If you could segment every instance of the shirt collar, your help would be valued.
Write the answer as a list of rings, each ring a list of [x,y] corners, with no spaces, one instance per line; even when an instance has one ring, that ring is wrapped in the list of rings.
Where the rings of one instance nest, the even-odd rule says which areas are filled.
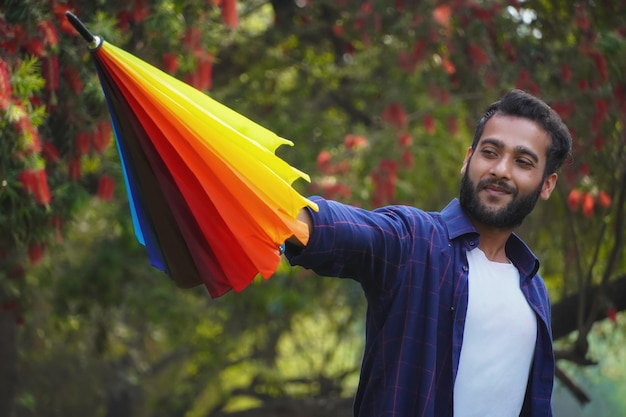
[[[507,241],[505,250],[507,255],[511,261],[518,269],[521,275],[530,278],[534,277],[537,273],[540,265],[538,259],[521,239],[517,235],[513,233]],[[454,240],[464,235],[473,235],[473,238],[479,234],[466,214],[461,207],[459,200],[455,198],[441,211],[441,216],[443,221],[446,226],[450,240]]]

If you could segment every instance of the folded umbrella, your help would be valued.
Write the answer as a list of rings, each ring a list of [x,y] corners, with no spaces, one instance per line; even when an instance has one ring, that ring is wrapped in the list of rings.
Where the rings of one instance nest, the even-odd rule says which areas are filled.
[[[275,272],[280,260],[279,246],[289,237],[294,236],[304,244],[308,241],[308,227],[296,218],[300,209],[308,206],[317,211],[316,204],[301,196],[292,185],[299,178],[309,181],[309,177],[275,155],[278,146],[293,144],[195,89],[134,56],[90,33],[78,18],[70,12],[66,12],[67,18],[89,44],[106,100],[123,169],[126,187],[137,238],[146,248],[151,264],[164,271],[182,288],[204,284],[212,297],[219,297],[230,290],[241,291],[258,275],[268,278]]]

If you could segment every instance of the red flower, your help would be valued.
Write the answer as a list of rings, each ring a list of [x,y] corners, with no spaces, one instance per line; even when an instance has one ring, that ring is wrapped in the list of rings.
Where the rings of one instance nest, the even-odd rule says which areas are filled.
[[[605,208],[607,208],[611,205],[612,201],[611,198],[605,191],[601,190],[598,194],[596,198],[596,202],[601,206]]]
[[[407,133],[403,133],[399,135],[398,140],[399,143],[402,148],[406,148],[410,146],[412,143],[412,137]]]
[[[164,53],[162,57],[163,63],[163,67],[165,71],[171,74],[175,74],[178,69],[178,57],[176,54],[170,53]]]
[[[593,145],[593,146],[596,151],[601,151],[604,146],[604,140],[603,136],[599,135],[598,135],[594,138]]]
[[[474,62],[475,65],[480,65],[487,64],[489,60],[488,59],[487,54],[478,45],[474,44],[470,44],[469,47],[469,53],[471,58]]]
[[[615,307],[609,307],[607,311],[607,317],[612,323],[616,323],[617,321],[617,311]]]
[[[45,54],[45,49],[43,44],[40,38],[38,37],[32,37],[24,46],[29,53],[37,57],[43,57]]]
[[[581,192],[577,189],[572,189],[569,194],[567,199],[567,203],[569,208],[573,212],[577,211],[580,204],[581,198],[582,197]]]
[[[47,175],[45,170],[41,169],[34,172],[35,176],[35,180],[33,192],[35,198],[37,202],[44,205],[50,203],[51,197],[47,181]]]
[[[51,163],[55,163],[58,162],[60,157],[57,149],[52,142],[48,141],[45,141],[42,146],[42,153],[44,157],[47,161]]]
[[[97,192],[98,198],[104,201],[108,201],[112,199],[113,195],[114,187],[114,180],[110,177],[106,175],[102,175],[99,180]]]
[[[5,61],[0,58],[0,98],[7,100],[12,96],[12,87],[10,84],[10,75],[8,65]]]
[[[325,150],[323,150],[318,154],[317,161],[316,160],[318,169],[322,172],[324,172],[329,168],[331,160],[331,156],[329,152]]]
[[[436,22],[441,26],[449,30],[450,26],[451,9],[449,5],[440,5],[433,10],[433,17]]]
[[[83,84],[79,76],[79,73],[75,69],[70,67],[66,67],[64,71],[64,77],[67,82],[74,93],[80,94],[83,90]]]
[[[58,89],[59,81],[58,58],[56,55],[50,55],[42,60],[42,73],[44,78],[46,82],[46,90],[51,91],[55,91]]]
[[[47,20],[39,22],[38,27],[41,34],[43,38],[44,43],[52,47],[57,46],[58,42],[58,38],[56,30],[54,26],[50,20]]]
[[[48,204],[51,198],[47,182],[47,176],[45,171],[40,169],[38,170],[28,169],[23,171],[18,175],[18,179],[21,183],[25,191],[33,194],[37,202],[41,204]]]
[[[400,130],[406,129],[408,125],[408,120],[406,112],[400,104],[395,102],[388,105],[383,112],[382,117],[383,122],[389,123],[394,126]]]
[[[200,48],[200,32],[199,28],[195,27],[190,27],[187,31],[184,38],[183,43],[188,50],[194,51]]]
[[[403,166],[409,169],[413,167],[414,163],[414,154],[408,150],[405,149],[402,154],[402,158]]]
[[[423,120],[425,129],[428,134],[432,135],[434,134],[436,129],[435,125],[435,121],[434,117],[430,114],[426,114]]]
[[[106,148],[111,140],[111,136],[112,130],[110,122],[103,120],[98,123],[95,130],[92,135],[92,146],[95,152],[99,154],[103,153]]]
[[[136,1],[133,8],[131,15],[132,20],[136,22],[140,22],[141,21],[145,18],[149,16],[149,9],[147,6],[146,1]]]
[[[589,217],[593,214],[594,208],[594,200],[592,196],[589,192],[587,192],[583,194],[582,199],[582,212],[585,217]]]
[[[212,76],[213,56],[206,52],[202,51],[198,51],[196,55],[197,57],[197,65],[196,69],[197,79],[196,78],[197,83],[196,88],[200,90],[209,90],[212,86]]]
[[[27,152],[33,152],[37,153],[41,151],[41,147],[38,133],[28,117],[24,116],[15,123],[16,127],[24,142],[24,150]]]
[[[34,170],[30,169],[26,169],[18,174],[18,179],[22,185],[23,189],[27,192],[32,192],[35,187],[35,179]]]
[[[236,0],[222,0],[221,8],[222,12],[222,18],[225,25],[230,28],[236,28],[238,25],[238,18]]]
[[[68,164],[68,175],[71,180],[77,180],[81,177],[82,173],[81,160],[80,156],[75,156],[70,159],[70,160]]]
[[[581,4],[577,4],[576,8],[576,12],[574,21],[577,26],[584,31],[586,31],[590,26],[590,22],[585,9],[583,5]]]
[[[366,138],[362,136],[350,134],[349,134],[345,136],[344,141],[344,146],[349,150],[355,149],[359,149],[365,147],[368,143]]]
[[[458,121],[456,116],[449,116],[447,119],[447,128],[451,135],[455,136],[458,132]]]
[[[517,52],[513,44],[509,41],[505,41],[503,44],[503,49],[505,53],[505,55],[509,61],[510,62],[515,62],[517,58]]]
[[[43,247],[38,243],[31,243],[28,248],[28,253],[29,261],[34,265],[40,262],[41,259],[43,254]]]
[[[57,243],[62,243],[64,239],[63,238],[63,220],[60,216],[56,215],[52,215],[50,218],[50,225],[55,235],[55,239]]]
[[[563,64],[561,68],[561,74],[563,81],[567,82],[571,81],[572,77],[572,72],[571,67],[567,64]]]
[[[76,154],[80,156],[85,155],[89,153],[90,145],[90,138],[87,132],[82,131],[77,134],[75,141]]]

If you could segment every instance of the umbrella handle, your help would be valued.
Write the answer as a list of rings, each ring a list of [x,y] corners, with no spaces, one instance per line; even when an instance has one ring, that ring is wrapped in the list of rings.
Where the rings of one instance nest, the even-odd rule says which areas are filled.
[[[79,33],[89,44],[89,49],[96,49],[100,47],[102,43],[102,39],[98,36],[94,36],[78,18],[78,17],[69,11],[65,12],[66,17],[72,25]]]

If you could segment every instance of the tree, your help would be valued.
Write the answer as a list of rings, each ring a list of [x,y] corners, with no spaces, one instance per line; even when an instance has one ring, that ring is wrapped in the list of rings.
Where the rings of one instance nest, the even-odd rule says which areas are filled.
[[[263,125],[296,142],[295,148],[279,151],[293,165],[313,174],[312,186],[299,185],[304,193],[317,193],[367,207],[390,203],[407,203],[436,211],[456,192],[458,168],[480,111],[505,90],[516,87],[541,95],[560,113],[574,134],[577,153],[562,173],[557,195],[531,217],[521,232],[543,258],[542,271],[553,295],[555,336],[577,331],[576,340],[557,355],[579,364],[589,364],[587,339],[593,322],[604,317],[611,319],[624,308],[623,216],[626,191],[623,129],[626,110],[626,78],[621,64],[626,57],[626,14],[622,2],[603,0],[600,8],[589,3],[536,0],[500,2],[347,0],[298,2],[252,0],[247,2],[173,0],[46,3],[8,0],[0,9],[1,53],[0,72],[3,139],[0,171],[5,182],[0,190],[2,245],[0,336],[0,403],[7,407],[0,415],[8,414],[12,404],[19,318],[31,315],[32,301],[43,294],[22,277],[31,270],[27,259],[38,261],[41,249],[54,244],[91,194],[106,199],[112,196],[111,185],[120,179],[102,97],[92,66],[85,65],[86,49],[64,20],[63,11],[71,8],[98,34],[201,89]],[[155,319],[151,324],[170,335],[148,362],[156,374],[141,375],[158,386],[174,374],[179,384],[173,396],[156,394],[150,399],[172,414],[193,410],[227,411],[238,393],[247,398],[338,395],[341,390],[322,373],[291,379],[285,391],[269,370],[276,369],[278,347],[297,319],[314,314],[312,293],[327,312],[340,299],[359,310],[363,306],[351,291],[339,296],[332,281],[317,282],[299,270],[280,270],[270,282],[210,304],[220,308],[212,329],[230,329],[231,343],[220,345],[219,340],[200,332],[197,347],[210,346],[215,356],[187,350],[171,356],[166,351],[194,334],[189,328],[175,336],[175,326]],[[149,294],[139,283],[145,272],[125,270],[122,254],[111,249],[105,257],[81,258],[86,265],[69,270],[99,277],[96,288],[86,275],[74,289],[63,284],[51,289],[61,306],[55,311],[69,323],[80,306],[79,318],[100,331],[79,333],[108,352],[112,345],[95,343],[112,337],[111,323],[137,325],[124,309],[124,320],[103,321],[102,311],[119,313],[125,293]],[[221,379],[208,382],[203,375],[229,375],[239,362],[264,365],[248,368],[249,379],[225,387]],[[132,332],[136,340],[116,339],[124,352],[145,351],[145,328]],[[132,384],[109,394],[111,410],[136,395]],[[195,368],[197,373],[158,372],[160,359]],[[101,239],[98,247],[115,246],[129,250],[127,235],[120,233]],[[109,362],[130,375],[137,365],[129,353]],[[233,346],[240,347],[235,362],[219,371],[216,361],[224,360]],[[252,311],[267,321],[255,334],[251,321],[240,320]],[[349,328],[360,321],[356,313],[341,324]],[[329,377],[355,374],[350,367]],[[128,223],[118,219],[119,230],[129,230]],[[139,311],[147,306],[138,302],[133,305]],[[208,399],[207,385],[216,396]]]

